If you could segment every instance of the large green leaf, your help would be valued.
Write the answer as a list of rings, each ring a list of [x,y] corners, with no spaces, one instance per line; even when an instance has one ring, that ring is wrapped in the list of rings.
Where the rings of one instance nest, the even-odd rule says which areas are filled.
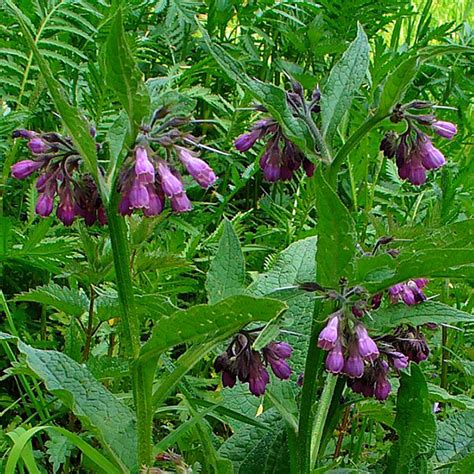
[[[474,411],[466,411],[454,414],[438,425],[438,437],[436,445],[436,457],[439,462],[443,464],[461,460],[474,452]]]
[[[194,342],[201,338],[208,337],[209,339],[225,337],[237,331],[248,323],[255,321],[268,321],[276,316],[286,309],[286,305],[279,301],[267,298],[258,298],[242,295],[230,297],[213,305],[197,305],[185,310],[179,310],[168,317],[164,316],[155,324],[151,338],[142,348],[142,357],[147,359],[165,351],[178,344]]]
[[[352,273],[353,259],[356,251],[357,237],[354,222],[349,212],[333,189],[324,178],[320,168],[317,174],[316,201],[316,207],[318,214],[318,245],[316,258],[317,264],[317,280],[319,284],[333,288],[337,287],[342,277],[350,277]]]
[[[293,371],[293,378],[297,378],[304,368],[304,362],[307,350],[314,306],[314,293],[284,289],[303,282],[314,281],[316,277],[316,237],[311,237],[292,244],[280,253],[267,273],[260,274],[248,289],[249,292],[259,296],[270,296],[283,301],[289,306],[280,324],[282,328],[290,330],[292,334],[279,335],[293,346],[293,353],[290,361]]]
[[[6,0],[5,3],[18,20],[21,30],[29,48],[32,52],[47,86],[49,92],[54,103],[69,134],[73,141],[76,148],[80,153],[89,171],[98,183],[102,190],[105,198],[105,192],[103,188],[103,181],[100,177],[97,165],[96,147],[89,131],[89,125],[82,119],[81,114],[77,109],[69,104],[63,89],[60,83],[53,74],[48,62],[41,53],[34,39],[30,28],[31,22],[11,0]]]
[[[308,157],[314,161],[318,158],[316,154],[317,147],[314,139],[306,123],[302,118],[294,116],[287,103],[286,94],[284,90],[272,84],[264,83],[258,80],[250,78],[243,70],[236,59],[232,57],[219,45],[213,42],[204,28],[198,23],[200,29],[207,47],[215,60],[228,77],[240,85],[245,87],[256,100],[266,107],[269,112],[273,117],[281,126],[286,137],[296,144]]]
[[[383,88],[377,114],[382,116],[388,114],[395,105],[401,101],[408,87],[415,77],[418,70],[419,62],[418,57],[411,57],[406,59],[388,76]]]
[[[134,413],[92,376],[86,368],[60,352],[36,349],[17,340],[18,349],[26,356],[26,362],[28,366],[37,376],[43,380],[47,389],[56,396],[90,429],[95,433],[104,446],[124,469],[132,471],[137,468],[136,447],[137,443]],[[7,334],[0,333],[0,338],[6,340],[17,339]]]
[[[380,333],[405,323],[415,326],[429,323],[446,324],[460,322],[474,322],[474,316],[441,303],[431,301],[427,301],[414,306],[409,306],[402,304],[392,305],[386,308],[380,309],[378,311],[371,313],[370,317],[366,317],[364,322],[367,327],[375,331]]]
[[[412,278],[427,277],[464,277],[472,273],[474,261],[474,222],[470,220],[464,220],[456,223],[422,232],[417,229],[413,232],[400,232],[395,237],[406,241],[399,246],[400,255],[395,259],[386,254],[382,255],[362,257],[357,260],[354,283],[362,285],[373,293],[385,289],[392,285]]]
[[[219,454],[226,458],[231,460],[234,468],[234,474],[273,473],[289,473],[289,458],[288,449],[285,439],[284,423],[276,410],[270,409],[262,414],[258,419],[268,427],[268,429],[257,428],[245,426],[239,430],[222,445],[219,450]]]
[[[367,74],[369,65],[369,46],[368,39],[361,25],[359,23],[357,36],[333,68],[324,87],[321,102],[322,126],[322,132],[329,142],[331,142],[337,127],[341,121],[345,113],[349,109],[353,99]]]
[[[436,422],[432,410],[432,405],[428,398],[428,388],[423,373],[418,365],[412,364],[410,374],[402,372],[400,387],[398,392],[396,417],[394,426],[398,435],[398,440],[393,444],[388,459],[386,473],[391,474],[410,474],[414,472],[427,472],[427,465],[435,450],[436,436]]]
[[[29,301],[51,306],[67,314],[74,316],[80,316],[89,310],[89,299],[82,289],[72,289],[52,283],[47,285],[38,287],[27,292],[17,295],[15,299],[17,301]]]
[[[118,99],[128,114],[131,126],[130,134],[134,137],[143,118],[148,115],[150,106],[150,99],[146,87],[145,87],[140,69],[136,66],[135,61],[127,41],[123,23],[123,16],[122,9],[118,8],[113,18],[111,28],[103,49],[101,53],[101,60],[107,85],[114,91]]]
[[[226,219],[223,225],[223,231],[217,252],[211,264],[207,275],[206,286],[208,294],[209,303],[214,304],[230,296],[244,293],[245,273],[245,262],[238,237],[235,232],[231,222]]]

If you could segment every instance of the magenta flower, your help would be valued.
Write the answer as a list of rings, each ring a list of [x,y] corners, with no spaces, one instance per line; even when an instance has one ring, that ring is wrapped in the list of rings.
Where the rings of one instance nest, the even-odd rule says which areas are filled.
[[[188,150],[182,147],[176,147],[177,153],[179,158],[185,167],[188,172],[198,183],[202,188],[207,188],[214,184],[217,178],[214,172],[210,166],[204,161],[200,159],[195,156]]]
[[[60,188],[58,193],[59,197],[59,204],[56,211],[56,214],[59,220],[66,226],[72,225],[76,215],[74,205],[72,193],[69,184],[63,184]]]
[[[44,192],[40,194],[36,203],[35,210],[36,214],[42,217],[48,217],[52,212],[54,204],[54,196],[47,192]]]
[[[28,143],[28,146],[32,152],[36,154],[40,154],[44,153],[49,150],[47,149],[49,148],[47,144],[40,138],[38,137],[34,137],[36,138],[32,138]]]
[[[444,156],[438,149],[433,146],[432,142],[427,138],[420,149],[420,154],[422,159],[422,163],[425,168],[429,170],[439,168],[445,165],[446,161]]]
[[[288,379],[291,375],[292,371],[285,359],[289,358],[291,356],[292,350],[291,346],[286,343],[282,343],[272,342],[263,349],[264,360],[271,366],[272,370],[277,377],[283,380]]]
[[[154,167],[150,160],[149,161],[148,154],[146,148],[142,146],[138,146],[135,150],[135,164],[134,168],[135,174],[137,178],[141,183],[146,184],[153,183],[155,180],[155,172]]]
[[[364,363],[359,351],[357,343],[354,342],[349,345],[349,356],[345,361],[343,370],[346,375],[352,378],[359,378],[363,376],[364,370]]]
[[[331,349],[326,358],[325,366],[328,371],[334,374],[338,374],[343,370],[345,361],[344,360],[343,348],[341,342],[337,339],[335,345],[335,346]]]
[[[372,338],[370,338],[365,327],[359,323],[356,327],[357,342],[360,356],[364,358],[371,361],[376,360],[379,356],[379,350]]]
[[[192,208],[192,204],[185,192],[186,191],[182,191],[181,193],[174,196],[170,198],[171,204],[171,206],[174,212],[181,213],[190,211]]]
[[[11,167],[11,171],[12,175],[15,179],[19,179],[21,180],[26,178],[38,170],[44,165],[44,161],[24,160],[16,163]]]
[[[159,214],[163,211],[164,203],[164,196],[160,189],[157,191],[154,184],[147,184],[146,189],[148,193],[149,198],[148,207],[143,210],[144,215],[148,217],[155,216]]]
[[[457,128],[456,125],[450,122],[446,121],[436,121],[430,125],[432,126],[432,127],[435,133],[444,138],[451,140],[457,132]]]
[[[145,185],[141,183],[137,178],[131,186],[130,191],[128,197],[131,209],[132,208],[138,209],[143,208],[148,208],[149,202],[149,194],[147,189]]]
[[[319,347],[325,350],[330,350],[334,348],[338,338],[338,334],[339,320],[340,312],[336,312],[330,318],[326,326],[319,335],[318,340],[318,347]]]
[[[174,174],[171,171],[167,163],[161,160],[158,164],[158,175],[159,173],[161,187],[165,195],[171,198],[183,194],[184,190],[182,181]]]

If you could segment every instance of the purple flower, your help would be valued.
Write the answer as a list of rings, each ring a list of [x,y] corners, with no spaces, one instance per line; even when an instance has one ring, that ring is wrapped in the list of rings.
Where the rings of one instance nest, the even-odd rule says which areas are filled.
[[[214,184],[217,178],[214,172],[208,164],[204,161],[192,155],[190,151],[182,147],[176,147],[177,153],[179,158],[185,167],[188,172],[198,183],[201,187],[206,188]]]
[[[408,365],[409,361],[407,356],[399,352],[392,352],[391,354],[390,352],[391,359],[390,359],[392,363],[394,368],[398,370],[406,368]]]
[[[133,209],[130,204],[129,193],[127,192],[123,193],[121,199],[119,203],[119,213],[124,216],[127,215],[131,215],[133,211]]]
[[[12,132],[12,138],[24,138],[29,139],[33,138],[37,135],[36,132],[30,130],[22,129],[17,129]]]
[[[173,211],[180,213],[183,212],[187,212],[191,210],[192,210],[192,204],[191,202],[184,191],[181,191],[183,192],[174,196],[170,199]]]
[[[365,327],[359,323],[356,327],[357,342],[360,356],[368,360],[373,361],[379,357],[379,350],[372,338],[370,338]]]
[[[436,121],[431,125],[435,133],[436,133],[440,136],[447,139],[452,139],[457,132],[457,128],[456,125],[450,122],[444,121]]]
[[[165,195],[171,198],[178,196],[184,193],[183,183],[176,175],[172,173],[167,163],[163,161],[159,161],[158,166],[158,173],[160,177],[160,181],[161,187]]]
[[[387,399],[391,391],[391,385],[385,374],[380,373],[377,378],[375,384],[374,395],[377,400],[382,401]]]
[[[235,386],[236,381],[236,377],[232,373],[225,370],[222,373],[222,383],[224,387],[228,387],[231,388]]]
[[[405,283],[392,286],[389,290],[389,295],[392,303],[396,303],[401,300],[408,305],[414,305],[426,300],[426,297],[421,289],[429,282],[425,279],[418,279],[416,280],[411,280]]]
[[[248,380],[250,392],[256,396],[264,395],[266,386],[269,382],[269,375],[265,368],[260,364],[255,365],[250,371],[249,379]]]
[[[344,366],[344,362],[343,348],[341,343],[339,339],[337,339],[334,348],[328,353],[325,364],[328,371],[334,374],[338,374],[343,370]]]
[[[359,378],[363,376],[364,370],[364,363],[359,351],[357,343],[354,342],[349,345],[349,356],[345,361],[343,370],[345,374],[352,378]]]
[[[12,175],[15,179],[19,179],[21,180],[26,178],[39,169],[44,165],[44,161],[24,160],[16,163],[11,167],[11,171]]]
[[[66,226],[71,226],[75,218],[75,212],[74,205],[72,197],[72,193],[69,184],[63,184],[60,188],[58,193],[59,197],[59,204],[56,211],[56,214],[59,220]]]
[[[28,143],[28,146],[33,153],[38,154],[45,153],[48,149],[49,148],[47,144],[40,138],[38,137],[34,137],[36,138],[32,138]]]
[[[42,217],[46,217],[50,215],[53,209],[54,201],[54,196],[47,192],[44,192],[39,195],[35,208],[35,212]]]
[[[444,156],[438,149],[433,146],[432,142],[428,138],[424,142],[420,151],[423,166],[427,169],[436,169],[441,167],[445,165],[446,161]]]
[[[135,166],[134,168],[135,174],[139,181],[144,184],[153,183],[155,179],[155,171],[153,165],[149,159],[147,151],[145,147],[139,146],[135,150]]]
[[[318,340],[318,347],[325,350],[330,350],[334,348],[336,344],[338,338],[338,334],[339,320],[340,312],[336,312],[330,318],[326,326],[319,335]]]
[[[142,184],[137,178],[133,183],[131,187],[129,192],[128,197],[130,203],[130,207],[138,209],[143,208],[147,208],[149,204],[149,194],[147,189],[144,184]]]
[[[291,356],[292,350],[291,346],[289,344],[282,342],[283,343],[272,342],[263,349],[264,360],[271,366],[272,370],[277,377],[283,380],[288,379],[292,372],[290,367],[285,360]]]
[[[148,192],[149,199],[148,208],[143,209],[143,214],[148,217],[155,216],[161,213],[163,209],[164,205],[164,197],[160,189],[160,193],[159,194],[153,184],[147,184],[146,188]]]
[[[254,129],[250,133],[246,133],[242,134],[235,140],[234,145],[237,150],[241,152],[245,152],[252,148],[260,137],[261,133],[260,130]]]

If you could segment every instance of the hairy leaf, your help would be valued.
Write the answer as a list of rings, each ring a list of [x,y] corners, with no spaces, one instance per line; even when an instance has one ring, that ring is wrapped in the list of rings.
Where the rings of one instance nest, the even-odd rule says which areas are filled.
[[[393,445],[388,459],[386,473],[391,474],[408,474],[414,472],[426,472],[428,461],[434,453],[436,440],[436,423],[432,410],[432,406],[428,398],[428,388],[423,373],[418,365],[411,364],[411,373],[403,372],[401,376],[401,381],[397,401],[397,413],[394,426],[398,435],[398,439]]]
[[[214,304],[230,296],[244,293],[245,273],[245,262],[240,245],[239,240],[230,221],[224,220],[223,232],[221,237],[216,255],[211,264],[207,275],[206,286],[208,294],[209,303]]]
[[[369,60],[369,46],[368,39],[361,25],[359,23],[357,36],[331,71],[330,75],[323,89],[321,100],[322,128],[322,132],[329,142],[331,142],[337,127],[341,121],[344,115],[349,108],[355,95],[359,89],[368,72]]]
[[[465,412],[456,413],[450,416],[438,425],[438,437],[436,447],[436,458],[441,463],[446,463],[461,460],[474,452],[474,411],[463,411]]]

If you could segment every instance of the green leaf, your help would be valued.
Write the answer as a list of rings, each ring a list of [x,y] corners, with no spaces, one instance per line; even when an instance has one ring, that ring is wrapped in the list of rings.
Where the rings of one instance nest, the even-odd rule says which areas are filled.
[[[369,46],[368,39],[361,25],[358,23],[358,32],[356,37],[333,68],[323,89],[321,100],[322,132],[329,142],[331,142],[337,127],[340,123],[345,113],[349,109],[353,99],[367,74],[369,65]]]
[[[354,280],[354,284],[361,284],[373,294],[394,285],[412,278],[429,277],[450,277],[455,278],[460,274],[460,270],[468,269],[468,265],[472,267],[474,263],[474,224],[473,220],[465,220],[420,233],[419,229],[415,229],[415,233],[401,232],[394,237],[407,241],[398,248],[400,255],[394,259],[386,254],[373,257],[364,257],[357,259]]]
[[[388,76],[383,88],[377,115],[384,115],[389,114],[393,106],[394,106],[401,101],[408,87],[415,77],[419,66],[419,61],[417,57],[412,57],[405,60]]]
[[[436,458],[441,463],[449,463],[461,460],[474,452],[474,413],[472,410],[453,414],[444,421],[440,422],[438,426],[438,437],[436,445]]]
[[[61,435],[56,434],[52,434],[49,441],[44,444],[48,448],[46,453],[49,457],[49,461],[53,466],[53,473],[56,474],[62,466],[70,456],[74,446],[67,438]]]
[[[293,353],[290,361],[295,380],[303,370],[314,308],[314,293],[284,289],[304,282],[316,280],[316,237],[311,237],[296,242],[292,244],[278,255],[268,272],[258,275],[253,284],[249,286],[248,291],[258,296],[270,296],[284,301],[288,306],[281,323],[281,327],[289,329],[293,334],[284,336],[285,340],[293,346]]]
[[[217,252],[210,266],[207,276],[206,283],[206,287],[208,294],[209,303],[214,304],[230,296],[244,293],[245,273],[245,262],[238,237],[235,232],[231,222],[226,219],[224,219],[223,231]]]
[[[142,358],[148,358],[163,352],[176,345],[193,342],[201,338],[208,337],[209,339],[227,336],[237,331],[248,323],[255,321],[267,321],[273,318],[286,309],[286,305],[276,300],[267,298],[257,298],[249,296],[240,295],[230,297],[214,305],[197,305],[185,310],[179,310],[168,317],[164,316],[155,324],[151,338],[141,349]]]
[[[84,366],[79,364],[64,354],[54,351],[35,349],[18,340],[17,346],[21,353],[25,354],[27,366],[43,380],[47,389],[56,396],[90,429],[94,432],[119,465],[123,466],[124,470],[133,470],[137,467],[136,448],[136,434],[134,413],[97,381]],[[12,339],[9,335],[0,332],[1,339]]]
[[[317,147],[306,122],[301,118],[294,116],[288,105],[285,91],[274,85],[265,83],[255,79],[250,78],[242,69],[238,62],[227,53],[222,47],[211,41],[207,32],[198,21],[198,25],[200,29],[207,47],[215,60],[227,76],[238,84],[246,88],[253,97],[259,102],[266,107],[269,112],[273,117],[281,126],[286,137],[297,145],[306,156],[314,161],[318,159],[316,153]]]
[[[142,119],[148,115],[150,106],[150,99],[142,78],[142,73],[136,65],[133,55],[127,42],[126,35],[123,24],[123,16],[122,9],[118,8],[113,18],[111,28],[103,49],[101,53],[101,61],[103,68],[106,83],[116,94],[117,98],[126,111],[129,117],[131,127],[130,134],[134,137],[141,123]]]
[[[318,214],[318,248],[316,257],[317,265],[318,283],[325,287],[337,288],[341,277],[350,277],[352,273],[353,259],[356,251],[357,237],[353,220],[348,210],[344,205],[334,190],[324,178],[320,167],[317,173],[316,202],[316,207]]]
[[[435,451],[436,435],[436,422],[432,410],[432,405],[428,398],[428,388],[423,373],[418,365],[411,364],[411,375],[404,371],[401,375],[401,381],[397,401],[397,412],[394,426],[398,435],[398,439],[392,446],[388,459],[386,473],[391,474],[409,474],[413,472],[427,472],[427,463]]]
[[[456,309],[444,304],[432,301],[427,301],[414,306],[408,306],[402,303],[394,305],[384,308],[372,313],[370,317],[364,317],[364,324],[369,328],[377,332],[381,333],[405,323],[415,326],[422,325],[427,323],[446,324],[461,322],[474,322],[474,316],[470,314]]]
[[[28,292],[15,296],[15,301],[25,301],[34,302],[50,306],[69,315],[78,317],[88,311],[89,305],[89,299],[82,289],[71,289],[66,287],[62,287],[51,282],[50,284],[33,289]]]
[[[106,194],[103,188],[103,184],[98,172],[96,150],[95,144],[89,132],[89,125],[82,119],[79,111],[68,103],[66,96],[60,82],[56,79],[51,70],[48,61],[44,58],[37,45],[28,26],[32,23],[11,0],[5,0],[5,3],[15,16],[18,21],[25,39],[28,45],[31,50],[45,81],[52,99],[76,148],[80,153],[85,163],[88,170],[92,175],[98,184],[104,197]]]
[[[289,468],[288,463],[289,459],[288,448],[285,440],[286,436],[284,428],[284,424],[279,414],[273,409],[266,411],[259,417],[259,421],[265,424],[270,429],[264,429],[252,427],[243,427],[227,440],[224,443],[219,450],[220,455],[232,461],[234,469],[234,474],[275,473],[289,473]]]
[[[462,394],[457,395],[453,395],[444,389],[432,383],[428,383],[429,398],[433,402],[445,402],[449,403],[454,406],[459,408],[464,409],[474,410],[474,400],[470,397],[466,395]]]

